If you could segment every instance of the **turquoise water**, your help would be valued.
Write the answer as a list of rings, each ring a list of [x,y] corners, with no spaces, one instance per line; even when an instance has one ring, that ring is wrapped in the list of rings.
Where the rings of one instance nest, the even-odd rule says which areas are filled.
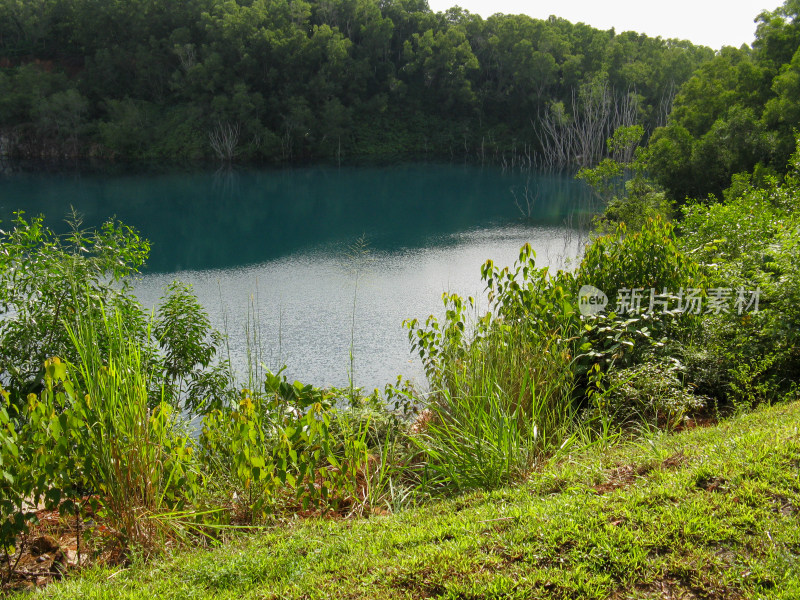
[[[402,320],[439,314],[444,290],[482,297],[479,267],[489,257],[499,264],[512,264],[524,242],[531,242],[542,264],[562,267],[580,251],[582,226],[592,209],[585,189],[566,175],[511,172],[482,166],[442,164],[408,164],[384,167],[314,167],[289,169],[177,170],[118,172],[79,170],[8,169],[0,175],[0,219],[6,221],[15,210],[45,214],[50,225],[59,229],[71,205],[83,215],[85,226],[95,226],[111,215],[134,227],[153,243],[148,268],[135,284],[136,293],[147,307],[157,302],[165,285],[176,278],[191,283],[216,327],[228,333],[231,357],[241,372],[247,363],[246,329],[258,335],[259,359],[273,369],[285,364],[289,376],[319,385],[347,385],[353,350],[355,383],[366,388],[381,387],[401,374],[423,384],[420,364],[411,356]],[[360,238],[366,241],[366,252],[355,258],[351,248]]]

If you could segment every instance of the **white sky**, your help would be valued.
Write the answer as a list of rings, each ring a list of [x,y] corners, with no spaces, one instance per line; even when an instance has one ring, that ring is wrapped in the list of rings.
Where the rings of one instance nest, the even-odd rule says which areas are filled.
[[[743,43],[751,44],[754,38],[756,17],[764,9],[773,10],[783,4],[783,0],[674,0],[668,1],[638,0],[429,0],[430,9],[437,12],[457,5],[484,18],[496,13],[515,14],[525,14],[544,20],[550,15],[562,17],[574,23],[582,22],[603,30],[614,27],[617,33],[632,30],[655,37],[687,39],[696,44],[706,45],[718,50],[723,44],[738,47]]]

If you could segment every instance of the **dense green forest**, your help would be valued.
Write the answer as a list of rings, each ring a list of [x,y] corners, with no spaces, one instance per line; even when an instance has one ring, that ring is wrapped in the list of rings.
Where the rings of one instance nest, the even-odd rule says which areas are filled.
[[[405,152],[446,157],[467,155],[484,159],[554,165],[591,163],[605,153],[604,140],[620,125],[642,124],[648,133],[665,123],[676,90],[714,56],[713,50],[683,41],[652,38],[632,32],[603,31],[555,17],[545,20],[499,14],[485,19],[458,8],[434,14],[424,0],[220,0],[99,2],[95,0],[0,0],[0,153],[31,157],[94,156],[119,159],[164,158],[287,161]]]
[[[719,194],[731,184],[731,176],[735,174],[763,181],[766,174],[784,171],[787,159],[794,149],[795,133],[800,122],[800,1],[787,0],[781,8],[759,15],[755,41],[751,47],[724,48],[705,64],[684,84],[676,98],[668,125],[655,133],[650,144],[649,170],[675,199],[704,196],[710,193]],[[745,174],[755,170],[751,176]]]
[[[712,49],[628,32],[603,31],[552,16],[546,22],[521,15],[496,15],[485,19],[456,7],[442,13],[432,13],[425,0],[269,0],[101,3],[90,0],[0,0],[0,155],[56,158],[90,156],[119,160],[166,158],[288,162],[400,153],[446,157],[461,156],[539,166],[591,165],[609,153],[604,141],[620,126],[642,125],[650,148],[642,158],[648,172],[674,200],[720,193],[730,185],[732,176],[759,178],[784,171],[800,118],[800,0],[758,15],[753,47]]]

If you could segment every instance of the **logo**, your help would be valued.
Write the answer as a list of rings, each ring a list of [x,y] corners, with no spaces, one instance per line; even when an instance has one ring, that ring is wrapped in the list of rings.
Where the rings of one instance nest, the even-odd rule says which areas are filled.
[[[608,297],[602,290],[590,285],[584,285],[579,291],[578,303],[580,313],[585,316],[598,314],[604,310],[608,303]]]
[[[656,288],[621,288],[616,291],[614,313],[618,315],[633,314],[654,314],[657,308],[665,314],[711,314],[720,315],[735,310],[738,315],[748,312],[758,313],[761,289],[748,290],[743,287],[735,288],[715,288],[707,289],[682,287],[674,294],[664,287],[660,293]],[[601,290],[591,285],[585,285],[579,290],[578,303],[579,310],[582,316],[596,315],[604,311],[609,302],[608,296]]]

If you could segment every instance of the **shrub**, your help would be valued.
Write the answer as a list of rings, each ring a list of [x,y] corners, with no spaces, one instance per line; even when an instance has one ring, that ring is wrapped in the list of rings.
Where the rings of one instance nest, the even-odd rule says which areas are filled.
[[[43,225],[43,217],[27,220],[19,212],[10,231],[0,231],[0,356],[0,377],[15,404],[21,405],[28,393],[40,390],[44,373],[43,364],[47,358],[57,355],[72,363],[78,362],[76,351],[64,326],[65,321],[74,324],[77,317],[98,313],[92,310],[102,304],[122,313],[136,339],[140,339],[145,331],[145,318],[138,304],[130,294],[126,277],[137,272],[146,259],[150,246],[130,228],[112,221],[105,223],[99,230],[87,232],[80,229],[80,220],[74,213],[69,221],[72,230],[64,236],[57,235]],[[97,341],[103,348],[107,347],[107,341],[101,338]]]
[[[670,339],[690,337],[702,317],[707,278],[699,263],[680,248],[673,225],[658,218],[647,221],[640,230],[630,232],[623,222],[613,233],[595,239],[586,250],[576,276],[577,286],[593,286],[605,292],[609,300],[607,312],[585,318],[580,342],[581,362],[580,375],[586,373],[590,365],[596,363],[607,369],[614,365],[621,367],[630,366],[642,360],[645,355]]]
[[[739,289],[759,292],[758,312],[752,310],[742,314],[734,310],[705,318],[699,332],[686,344],[685,357],[688,373],[703,391],[735,405],[747,405],[780,397],[796,383],[800,365],[800,275],[796,266],[800,263],[800,175],[797,169],[800,159],[800,150],[791,159],[788,173],[783,181],[768,177],[760,189],[739,178],[735,189],[729,192],[725,202],[707,204],[691,203],[685,207],[680,245],[707,266],[711,286],[737,293]]]
[[[655,359],[624,369],[616,369],[609,372],[605,385],[607,391],[597,398],[588,416],[610,421],[620,426],[629,426],[647,423],[662,427],[674,427],[689,413],[702,409],[705,405],[705,399],[697,395],[682,382],[683,374],[683,366],[675,359]]]
[[[426,485],[447,490],[497,487],[527,474],[541,458],[565,442],[574,418],[572,401],[571,336],[578,329],[570,276],[563,273],[551,278],[547,269],[536,268],[533,250],[527,245],[521,249],[519,260],[512,268],[496,268],[490,260],[482,267],[482,276],[490,292],[493,312],[482,316],[470,327],[466,315],[473,302],[454,295],[444,295],[445,317],[442,322],[431,316],[423,327],[415,320],[406,322],[412,347],[421,356],[432,390],[424,404],[430,417],[426,425],[412,438],[425,458],[417,471]]]
[[[613,233],[597,238],[587,248],[577,274],[578,285],[592,285],[606,292],[611,302],[611,307],[620,306],[617,295],[620,290],[639,289],[647,293],[653,288],[658,294],[665,290],[675,293],[682,289],[702,288],[706,280],[698,263],[679,247],[674,226],[660,218],[648,220],[639,230],[629,232],[626,224],[620,224]]]
[[[156,310],[152,333],[161,351],[156,359],[160,372],[156,381],[174,407],[182,405],[194,412],[205,412],[209,407],[218,406],[225,395],[231,379],[225,375],[226,365],[218,365],[216,369],[208,370],[223,338],[212,328],[208,315],[192,292],[190,285],[175,281],[167,286],[166,292]]]
[[[666,193],[644,177],[637,177],[625,182],[625,193],[612,199],[608,204],[604,212],[596,224],[601,231],[611,232],[616,224],[624,223],[628,229],[635,231],[644,227],[648,220],[661,219],[668,222],[672,217],[672,202],[666,197]]]
[[[136,340],[142,352],[142,359],[153,367],[149,372],[152,402],[156,404],[163,400],[200,412],[229,393],[230,368],[224,363],[212,364],[222,337],[211,326],[207,315],[188,285],[177,282],[170,283],[156,310],[156,319],[148,329],[148,316],[131,292],[129,277],[137,273],[147,258],[150,244],[126,225],[110,221],[96,231],[82,230],[80,219],[74,212],[69,218],[70,232],[60,236],[44,226],[42,217],[27,220],[18,212],[12,230],[0,232],[0,379],[15,404],[21,406],[28,394],[40,392],[43,382],[45,360],[56,355],[74,365],[80,361],[67,329],[88,318],[100,319],[101,309],[121,313],[131,338]],[[106,329],[99,320],[93,324],[100,349],[108,349]]]
[[[9,394],[0,387],[0,552],[4,553],[5,561],[2,582],[6,583],[12,574],[13,568],[11,559],[15,552],[19,539],[27,530],[29,522],[35,519],[35,511],[25,500],[33,495],[35,482],[27,463],[24,448],[20,447],[21,443],[15,418],[17,414],[16,407],[9,402]]]

